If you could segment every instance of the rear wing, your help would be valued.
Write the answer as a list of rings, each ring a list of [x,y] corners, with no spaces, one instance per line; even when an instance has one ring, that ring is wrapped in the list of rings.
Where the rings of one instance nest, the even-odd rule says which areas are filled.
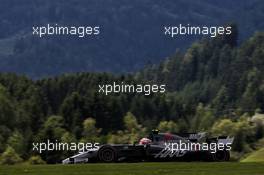
[[[230,136],[226,137],[226,135],[224,139],[224,137],[218,137],[217,141],[219,145],[219,143],[228,144],[232,144],[234,140],[234,137],[228,137]]]
[[[186,139],[190,140],[194,140],[198,141],[203,139],[207,137],[207,133],[205,132],[200,132],[196,133],[179,133],[175,134]]]

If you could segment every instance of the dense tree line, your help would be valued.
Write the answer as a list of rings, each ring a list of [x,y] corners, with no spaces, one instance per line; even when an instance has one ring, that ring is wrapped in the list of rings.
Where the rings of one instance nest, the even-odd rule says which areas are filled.
[[[226,110],[233,109],[238,111],[254,113],[256,109],[264,110],[263,93],[263,87],[264,71],[263,67],[264,63],[263,56],[264,52],[263,45],[264,44],[263,40],[264,36],[263,33],[257,33],[239,47],[236,47],[237,33],[235,31],[233,36],[227,38],[223,37],[219,37],[214,40],[202,40],[192,45],[185,54],[177,53],[166,61],[159,65],[153,65],[148,67],[138,74],[140,78],[166,84],[169,91],[177,97],[181,99],[181,102],[187,105],[190,104],[196,104],[200,102],[210,105],[216,114],[220,114]]]
[[[247,41],[240,46],[237,45],[237,36],[235,31],[231,37],[218,37],[212,40],[204,39],[194,44],[184,53],[179,52],[159,65],[151,65],[136,74],[114,75],[107,73],[86,73],[66,74],[61,76],[33,81],[26,77],[13,74],[0,73],[0,162],[4,164],[10,164],[28,160],[32,163],[54,163],[71,154],[70,152],[45,152],[39,157],[32,149],[32,142],[49,140],[58,140],[66,142],[93,141],[118,143],[123,142],[132,143],[148,133],[152,128],[158,128],[165,132],[188,132],[207,131],[213,135],[224,134],[236,136],[234,147],[237,157],[256,148],[263,143],[264,133],[263,129],[264,95],[264,33],[257,33]],[[148,96],[137,94],[111,94],[107,96],[98,92],[98,84],[108,84],[114,81],[136,84],[152,83],[167,84],[167,90],[166,94],[152,94]]]

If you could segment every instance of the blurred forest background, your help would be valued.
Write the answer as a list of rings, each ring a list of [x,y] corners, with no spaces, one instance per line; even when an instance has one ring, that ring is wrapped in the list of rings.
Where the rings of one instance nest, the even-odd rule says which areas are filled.
[[[66,142],[89,142],[94,141],[102,143],[133,143],[141,137],[146,136],[153,128],[157,128],[164,132],[191,132],[206,131],[213,135],[226,135],[235,136],[232,153],[233,160],[237,160],[247,154],[264,146],[264,37],[264,32],[257,33],[238,46],[238,29],[234,26],[231,36],[219,36],[213,39],[202,39],[194,43],[184,52],[179,51],[159,64],[148,65],[142,70],[132,74],[115,75],[110,73],[82,73],[66,74],[54,77],[33,80],[25,76],[8,73],[0,73],[0,164],[13,164],[25,161],[35,164],[42,163],[56,163],[74,153],[68,152],[48,152],[38,155],[32,151],[32,142],[42,142],[48,140]],[[106,96],[98,93],[98,84],[106,84],[114,82],[167,84],[167,90],[166,94],[153,94],[146,96],[135,94],[116,94]]]

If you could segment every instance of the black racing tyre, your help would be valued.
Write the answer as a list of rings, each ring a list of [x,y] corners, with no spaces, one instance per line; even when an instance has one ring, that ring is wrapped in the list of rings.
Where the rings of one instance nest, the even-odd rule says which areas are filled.
[[[116,162],[117,158],[117,151],[112,146],[108,145],[105,145],[101,147],[98,151],[97,158],[98,156],[99,161],[106,163]]]
[[[216,153],[212,154],[212,157],[213,161],[221,162],[225,161],[229,161],[230,157],[230,152],[228,151],[217,151]]]

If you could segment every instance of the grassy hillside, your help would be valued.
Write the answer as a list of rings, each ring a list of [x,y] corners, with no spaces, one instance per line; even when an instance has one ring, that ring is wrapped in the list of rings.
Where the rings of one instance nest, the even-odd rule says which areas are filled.
[[[240,162],[264,162],[264,148],[263,148],[259,150],[254,152]]]
[[[38,174],[45,175],[71,175],[75,174],[82,175],[119,175],[123,175],[127,174],[132,175],[168,175],[172,174],[183,175],[189,174],[187,175],[213,175],[211,174],[218,175],[226,174],[239,175],[257,175],[264,174],[264,163],[177,163],[150,163],[112,164],[100,164],[78,165],[74,165],[66,166],[62,165],[58,165],[22,166],[4,166],[0,167],[0,175],[21,175],[19,174],[28,175],[34,175]]]

